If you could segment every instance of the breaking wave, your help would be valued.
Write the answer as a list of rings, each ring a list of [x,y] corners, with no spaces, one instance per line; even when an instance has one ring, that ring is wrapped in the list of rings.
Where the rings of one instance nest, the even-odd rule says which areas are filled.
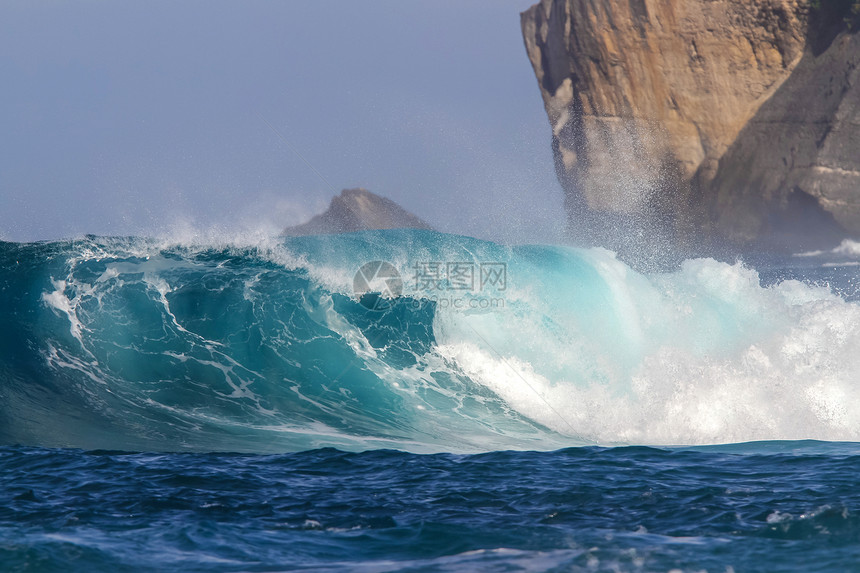
[[[781,439],[860,440],[860,307],[825,288],[790,280],[763,287],[756,269],[704,259],[687,260],[673,273],[638,274],[605,250],[550,246],[509,246],[427,231],[398,230],[256,241],[250,244],[191,244],[139,238],[97,238],[47,243],[0,243],[0,443],[111,449],[276,452],[331,446],[346,449],[391,448],[418,452],[547,449],[586,444],[706,444]],[[381,277],[382,306],[373,288],[356,290],[356,271],[370,261],[388,261],[400,277]]]

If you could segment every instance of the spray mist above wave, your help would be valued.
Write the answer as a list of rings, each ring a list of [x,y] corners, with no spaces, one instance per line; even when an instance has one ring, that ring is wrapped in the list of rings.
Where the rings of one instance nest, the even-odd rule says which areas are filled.
[[[860,369],[860,308],[825,289],[790,280],[762,288],[756,270],[706,259],[688,260],[674,273],[637,274],[606,250],[545,246],[509,246],[428,231],[402,230],[200,245],[131,238],[0,245],[5,304],[0,313],[7,328],[0,338],[0,442],[38,445],[167,450],[286,451],[328,446],[352,449],[387,447],[416,451],[477,451],[508,448],[548,449],[581,444],[704,444],[771,439],[860,440],[860,389],[854,384]],[[376,261],[390,265],[382,276],[361,275],[366,281],[400,279],[400,288],[384,306],[372,305],[355,288],[358,269]]]

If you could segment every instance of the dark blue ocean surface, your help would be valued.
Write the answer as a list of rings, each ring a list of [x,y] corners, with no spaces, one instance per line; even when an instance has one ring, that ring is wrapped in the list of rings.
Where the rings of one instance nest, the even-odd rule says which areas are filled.
[[[582,447],[549,452],[496,452],[474,455],[419,455],[389,450],[349,453],[328,449],[280,455],[198,454],[147,454],[12,447],[0,449],[0,562],[4,571],[268,571],[303,569],[319,571],[533,571],[848,571],[860,569],[860,444],[784,443],[747,444],[719,451],[678,451],[640,447],[605,449]]]
[[[860,571],[860,244],[847,241],[832,251],[785,258],[729,262],[694,258],[664,271],[637,271],[604,250],[541,245],[509,246],[427,231],[397,230],[343,235],[197,244],[160,239],[91,237],[51,243],[0,243],[0,571],[558,570],[563,571]]]

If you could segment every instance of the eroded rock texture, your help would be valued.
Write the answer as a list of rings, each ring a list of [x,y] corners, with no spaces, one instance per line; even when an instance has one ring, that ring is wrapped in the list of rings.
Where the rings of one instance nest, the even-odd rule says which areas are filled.
[[[521,15],[527,53],[535,71],[552,128],[557,173],[564,189],[572,228],[592,235],[615,234],[625,225],[642,236],[657,227],[688,240],[724,241],[741,246],[779,246],[791,249],[834,240],[845,232],[860,233],[860,85],[857,80],[860,40],[843,21],[851,2],[822,0],[816,7],[803,0],[543,0]]]

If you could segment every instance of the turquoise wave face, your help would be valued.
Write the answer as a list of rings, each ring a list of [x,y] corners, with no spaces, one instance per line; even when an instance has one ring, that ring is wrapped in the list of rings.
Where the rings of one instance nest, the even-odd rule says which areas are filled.
[[[860,371],[860,313],[858,307],[825,290],[791,280],[764,289],[755,270],[704,259],[688,261],[676,273],[637,274],[607,251],[548,246],[507,246],[434,232],[401,230],[198,246],[141,238],[89,238],[67,242],[24,244],[0,243],[0,322],[0,443],[118,449],[272,452],[331,446],[348,449],[393,448],[422,452],[554,448],[587,443],[703,444],[762,439],[860,439],[860,391],[853,382]]]

